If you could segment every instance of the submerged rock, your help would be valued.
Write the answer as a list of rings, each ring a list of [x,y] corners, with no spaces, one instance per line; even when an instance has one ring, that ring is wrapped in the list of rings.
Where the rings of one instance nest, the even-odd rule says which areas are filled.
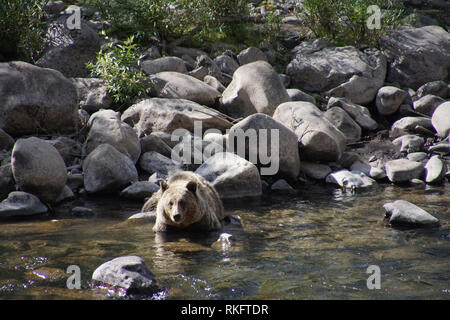
[[[326,178],[326,183],[333,183],[337,184],[341,187],[347,189],[355,189],[366,188],[371,187],[376,185],[376,181],[370,178],[363,173],[359,171],[349,171],[345,169],[336,171],[329,174]]]
[[[386,215],[389,219],[390,224],[394,225],[417,226],[435,226],[439,225],[439,220],[430,214],[426,211],[415,205],[407,201],[403,200],[396,200],[396,201],[389,203],[384,204],[383,206],[386,211]]]
[[[147,267],[143,259],[137,256],[122,256],[104,263],[95,270],[92,276],[94,283],[98,285],[106,285],[118,289],[124,290],[126,294],[152,294],[156,292],[160,289],[155,280],[154,276]]]

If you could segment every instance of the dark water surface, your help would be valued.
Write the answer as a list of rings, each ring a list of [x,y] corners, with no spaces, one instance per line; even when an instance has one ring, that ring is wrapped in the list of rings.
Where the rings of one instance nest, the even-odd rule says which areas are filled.
[[[350,194],[328,186],[306,186],[299,190],[299,196],[289,198],[275,197],[254,203],[227,204],[227,212],[241,215],[242,225],[232,224],[225,226],[223,231],[231,234],[233,240],[230,247],[213,244],[219,236],[218,232],[203,236],[182,236],[167,238],[157,237],[151,230],[152,224],[131,222],[125,220],[138,211],[143,203],[121,201],[117,198],[87,199],[68,205],[53,216],[33,220],[0,222],[0,299],[110,299],[114,297],[105,291],[91,288],[90,281],[93,271],[102,263],[122,255],[140,255],[166,290],[154,296],[133,298],[162,299],[429,299],[450,299],[450,187],[447,183],[446,187],[406,188],[382,185],[376,190],[364,193]],[[428,230],[417,229],[401,230],[390,228],[383,221],[383,204],[398,199],[408,200],[428,211],[441,221],[440,228]],[[82,290],[69,290],[66,286],[68,265],[77,265],[81,268]],[[366,272],[369,265],[379,265],[381,272],[381,290],[368,290],[366,283],[369,276]],[[73,217],[69,214],[71,205],[86,205],[96,213],[91,217]]]

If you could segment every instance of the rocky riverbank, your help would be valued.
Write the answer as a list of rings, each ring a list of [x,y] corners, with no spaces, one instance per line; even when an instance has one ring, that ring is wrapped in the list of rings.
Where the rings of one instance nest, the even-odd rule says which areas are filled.
[[[253,46],[237,53],[229,49],[216,57],[194,48],[174,47],[163,57],[159,45],[149,47],[147,56],[139,64],[151,83],[149,96],[121,112],[113,110],[112,99],[102,79],[88,78],[84,63],[94,58],[102,44],[93,21],[86,20],[93,14],[85,10],[80,31],[69,30],[64,22],[68,15],[53,3],[47,9],[54,22],[49,30],[59,30],[49,35],[54,40],[36,65],[15,61],[0,63],[0,161],[0,217],[28,216],[54,210],[61,203],[82,195],[115,194],[142,202],[158,189],[158,182],[174,170],[194,170],[212,183],[223,199],[261,197],[265,192],[292,193],[296,185],[307,183],[333,183],[344,189],[353,190],[372,187],[378,183],[413,184],[418,185],[446,183],[449,178],[450,88],[448,83],[450,66],[450,35],[444,28],[435,25],[402,28],[383,37],[379,48],[334,47],[325,38],[301,42],[292,49],[290,61],[282,75],[273,66],[270,52]],[[253,130],[256,134],[254,142],[261,141],[261,129],[279,131],[278,172],[264,176],[261,145],[246,145],[245,154],[220,154],[215,147],[223,147],[233,132]],[[173,150],[187,149],[194,155],[200,153],[200,159],[173,159]],[[186,129],[183,139],[172,141],[176,129]],[[194,135],[195,122],[203,125],[199,136]],[[207,158],[203,151],[209,148],[214,151]],[[256,154],[258,161],[249,161],[252,154]],[[207,129],[216,129],[215,133],[204,134]]]

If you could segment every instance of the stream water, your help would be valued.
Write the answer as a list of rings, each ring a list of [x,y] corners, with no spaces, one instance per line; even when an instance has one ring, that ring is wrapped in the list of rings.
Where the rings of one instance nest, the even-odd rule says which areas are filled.
[[[294,197],[272,197],[256,202],[226,204],[228,213],[241,215],[241,225],[233,223],[226,225],[222,231],[232,235],[231,247],[213,245],[221,233],[216,232],[205,235],[176,235],[166,239],[156,235],[151,231],[152,224],[126,221],[128,217],[139,211],[142,203],[125,201],[115,198],[82,199],[62,207],[53,216],[0,222],[0,299],[105,299],[120,298],[104,290],[90,288],[92,272],[102,263],[119,256],[136,255],[142,257],[159,282],[166,289],[153,296],[130,297],[142,299],[425,299],[450,299],[450,185],[419,188],[405,188],[383,185],[369,192],[351,194],[327,185],[304,186]],[[382,204],[399,199],[409,200],[441,220],[441,227],[433,229],[395,229],[385,225]],[[75,264],[81,269],[82,289],[72,290],[66,288],[67,267]],[[381,290],[367,289],[368,265],[378,265],[381,272]],[[69,207],[81,204],[95,211],[92,217],[72,217]]]

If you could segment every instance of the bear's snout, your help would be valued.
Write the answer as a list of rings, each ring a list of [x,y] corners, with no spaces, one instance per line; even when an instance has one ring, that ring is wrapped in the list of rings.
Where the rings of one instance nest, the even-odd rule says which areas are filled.
[[[175,222],[179,222],[181,220],[182,216],[180,213],[175,213],[172,217]]]

